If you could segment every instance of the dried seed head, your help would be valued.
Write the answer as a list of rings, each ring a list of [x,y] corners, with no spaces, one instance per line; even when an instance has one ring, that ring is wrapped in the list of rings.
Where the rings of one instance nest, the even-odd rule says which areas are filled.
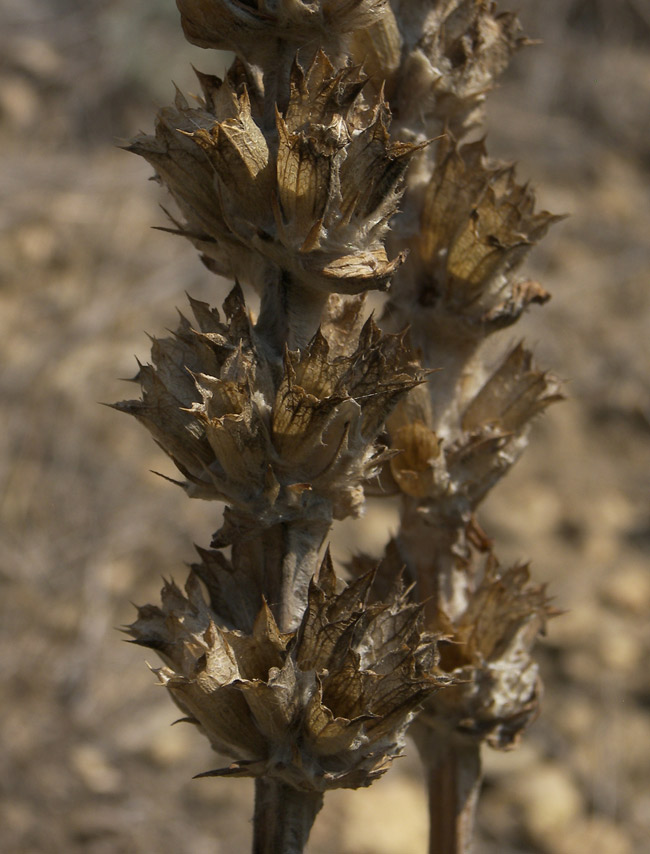
[[[536,213],[534,193],[527,186],[515,183],[513,166],[489,164],[483,141],[459,147],[447,139],[438,144],[435,168],[423,196],[418,234],[411,241],[412,257],[395,283],[393,301],[389,310],[412,316],[414,340],[432,350],[448,351],[461,344],[475,344],[491,333],[514,323],[529,304],[546,302],[548,295],[536,282],[516,280],[515,273],[532,247],[546,232],[549,226],[561,218],[544,211]]]
[[[497,368],[468,399],[463,399],[463,388],[457,391],[458,421],[440,417],[433,407],[415,406],[419,395],[401,402],[391,414],[388,424],[392,449],[402,452],[390,460],[390,470],[395,483],[404,494],[421,501],[420,516],[430,513],[466,521],[486,494],[517,460],[527,443],[528,428],[534,417],[562,398],[557,379],[532,365],[532,354],[520,343],[507,354]],[[435,385],[438,374],[429,383],[435,404]]]
[[[517,741],[522,731],[537,715],[542,686],[538,666],[532,657],[532,649],[537,639],[544,631],[548,618],[553,615],[544,587],[531,585],[528,565],[517,565],[502,571],[491,552],[486,558],[475,589],[469,599],[467,609],[451,624],[442,612],[436,622],[439,628],[446,622],[449,640],[441,643],[441,668],[456,681],[441,698],[431,698],[424,718],[439,726],[442,721],[446,727],[500,749],[507,749]],[[474,567],[469,573],[476,573],[478,568]]]
[[[393,4],[398,25],[405,43],[405,57],[401,66],[396,98],[402,128],[417,138],[434,135],[446,126],[458,138],[482,121],[484,100],[496,80],[506,68],[514,52],[526,43],[516,16],[511,13],[496,13],[493,0],[449,0],[414,2],[410,0],[398,0]]]
[[[206,100],[202,107],[190,107],[184,96],[177,91],[174,105],[161,109],[157,116],[154,136],[141,134],[132,141],[128,149],[146,159],[155,169],[157,178],[170,192],[183,218],[182,223],[170,216],[173,227],[169,231],[187,237],[202,254],[203,259],[213,272],[253,284],[260,288],[268,274],[269,264],[237,239],[226,219],[220,184],[213,165],[192,136],[199,130],[213,128],[217,114],[222,121],[233,120],[243,112],[234,90],[239,84],[233,69],[226,82],[202,75],[200,79],[206,93]],[[240,161],[237,176],[243,182],[242,191],[249,199],[253,194],[257,175],[247,171]],[[242,95],[243,105],[250,105],[249,97]],[[264,144],[258,157],[268,156]]]
[[[186,222],[178,227],[209,259],[214,270],[260,288],[280,270],[307,289],[326,292],[357,293],[373,288],[384,289],[404,256],[389,262],[383,244],[388,221],[397,209],[404,171],[417,146],[391,141],[387,131],[391,113],[382,97],[371,109],[359,94],[365,80],[354,67],[336,72],[323,52],[319,52],[306,73],[294,63],[288,105],[273,131],[264,131],[256,103],[234,73],[224,82],[202,76],[205,99],[200,108],[192,108],[178,95],[175,106],[159,113],[155,137],[139,136],[130,148],[150,161],[180,206]]]
[[[364,501],[362,482],[376,474],[387,457],[386,449],[375,441],[386,418],[400,397],[421,381],[421,374],[402,335],[382,335],[370,318],[359,330],[350,317],[330,318],[329,327],[338,329],[333,351],[320,330],[302,352],[286,352],[281,377],[274,379],[248,319],[240,290],[235,288],[224,305],[227,323],[205,304],[191,299],[197,329],[183,317],[174,337],[153,341],[151,366],[142,366],[136,378],[142,388],[143,400],[122,402],[116,407],[137,417],[174,461],[186,479],[183,485],[190,496],[224,501],[252,520],[257,528],[295,519],[330,519],[359,514]]]
[[[452,681],[448,688],[427,700],[417,723],[433,728],[444,740],[454,734],[506,750],[515,743],[523,730],[536,716],[542,689],[538,666],[532,657],[532,647],[544,631],[548,619],[557,613],[550,605],[544,586],[531,585],[528,565],[518,564],[504,571],[491,551],[483,558],[471,547],[464,556],[459,553],[454,556],[455,571],[463,574],[468,583],[464,605],[453,614],[440,596],[425,610],[427,628],[439,636],[440,657],[435,673],[444,672]],[[398,542],[391,540],[379,567],[376,588],[379,594],[389,589],[395,578],[410,571],[408,556],[404,555]],[[374,560],[360,555],[349,564],[354,576],[363,575]],[[430,546],[431,559],[429,567],[420,567],[421,573],[439,574],[441,562],[434,546]],[[449,584],[450,574],[446,579],[437,578],[441,585]]]
[[[333,788],[366,786],[386,771],[394,757],[402,753],[406,729],[423,699],[448,680],[434,675],[436,654],[434,640],[419,633],[420,608],[408,604],[398,591],[384,604],[368,605],[371,574],[337,592],[337,580],[327,556],[316,579],[310,585],[307,608],[297,631],[281,634],[268,607],[263,605],[250,632],[220,627],[221,618],[205,603],[196,574],[190,575],[184,594],[173,584],[164,585],[161,608],[150,606],[139,609],[138,619],[128,629],[137,644],[154,648],[166,664],[156,672],[181,710],[204,731],[215,749],[235,759],[229,767],[208,773],[217,776],[268,776],[304,790],[322,791]]]

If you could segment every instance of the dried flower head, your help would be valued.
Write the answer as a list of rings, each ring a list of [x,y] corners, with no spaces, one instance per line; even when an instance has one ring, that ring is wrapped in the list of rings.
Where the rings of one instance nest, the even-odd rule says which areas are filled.
[[[483,558],[475,547],[470,547],[465,554],[454,554],[455,570],[467,580],[463,603],[445,601],[443,596],[433,596],[425,611],[427,628],[439,637],[440,658],[436,665],[436,673],[442,672],[452,680],[445,690],[427,700],[418,724],[433,728],[444,739],[453,735],[478,742],[485,741],[494,748],[507,749],[515,743],[524,729],[536,716],[542,689],[538,666],[532,657],[533,646],[545,629],[547,620],[557,612],[551,607],[544,585],[531,585],[529,566],[520,563],[504,571],[490,549]],[[387,590],[406,567],[409,574],[409,557],[403,554],[400,544],[392,539],[378,570],[377,589],[380,594]],[[422,571],[443,584],[448,584],[450,572],[432,550],[429,563]],[[371,557],[359,556],[350,565],[354,575],[363,575],[372,563]],[[440,577],[442,569],[448,573],[447,579]]]
[[[396,0],[395,13],[404,42],[404,57],[399,70],[399,80],[395,86],[400,118],[400,126],[417,138],[445,127],[459,137],[482,121],[485,97],[508,64],[513,53],[525,43],[516,15],[506,12],[496,13],[496,4],[490,0]]]
[[[388,221],[397,209],[403,174],[416,146],[389,140],[390,111],[381,96],[373,108],[367,105],[361,94],[365,79],[355,67],[336,71],[323,52],[319,52],[306,73],[296,62],[292,70],[289,100],[283,115],[277,114],[274,129],[263,128],[263,107],[252,98],[242,79],[238,64],[226,80],[200,75],[205,98],[199,107],[191,108],[179,93],[175,106],[159,113],[155,137],[140,135],[129,148],[147,159],[170,190],[186,219],[176,229],[189,238],[210,260],[211,269],[261,288],[269,281],[284,274],[310,291],[357,293],[374,288],[384,289],[404,255],[389,262],[383,244]]]
[[[162,590],[162,607],[140,607],[137,621],[127,629],[138,644],[155,649],[166,665],[155,672],[181,710],[208,736],[213,747],[235,760],[230,765],[207,775],[264,777],[279,780],[298,789],[321,792],[330,788],[366,786],[386,771],[394,757],[402,753],[406,730],[418,705],[446,679],[435,676],[435,642],[419,633],[420,607],[408,604],[399,590],[384,604],[367,604],[372,572],[337,593],[337,580],[327,555],[316,578],[310,585],[307,608],[296,632],[281,633],[267,604],[262,604],[250,632],[225,626],[221,615],[215,612],[223,598],[212,594],[219,582],[204,563],[200,576],[210,583],[211,605],[205,603],[196,572],[191,573],[184,594],[171,582]]]
[[[515,322],[529,304],[545,302],[550,296],[535,282],[518,280],[515,273],[532,247],[560,217],[535,210],[535,198],[531,188],[515,182],[513,165],[492,164],[488,161],[483,140],[458,147],[448,137],[438,143],[435,167],[423,194],[418,233],[411,241],[412,257],[397,282],[391,310],[401,310],[413,317],[415,339],[425,345],[431,340],[431,347],[452,352],[459,343],[477,344],[486,336]]]
[[[399,491],[420,502],[419,515],[430,514],[467,521],[486,494],[517,460],[527,444],[528,427],[533,419],[550,405],[562,399],[557,378],[533,367],[531,353],[520,343],[507,353],[498,366],[477,389],[459,383],[452,407],[436,411],[421,393],[399,404],[389,418],[389,430],[392,449],[402,452],[390,460],[390,471]],[[434,387],[439,374],[435,374],[429,384]],[[435,388],[430,392],[435,403]]]
[[[287,351],[280,376],[273,375],[247,315],[240,290],[236,287],[224,304],[226,323],[204,303],[190,300],[198,329],[183,318],[173,337],[153,341],[151,365],[141,366],[136,381],[142,386],[143,400],[122,402],[116,407],[135,416],[147,427],[186,478],[183,486],[191,497],[224,500],[259,528],[299,518],[329,520],[358,514],[363,504],[363,482],[377,473],[388,454],[376,440],[386,418],[398,399],[422,379],[402,335],[382,335],[370,318],[358,331],[355,314],[330,319],[329,328],[338,330],[331,346],[320,331],[302,352]]]
[[[500,568],[494,554],[490,552],[484,559],[483,567],[472,567],[477,579],[466,609],[452,622],[441,612],[439,619],[440,624],[447,622],[448,641],[441,644],[441,668],[456,680],[439,700],[433,697],[427,708],[427,716],[434,718],[437,726],[443,719],[446,725],[460,733],[499,749],[507,749],[516,742],[527,725],[536,717],[542,689],[538,666],[532,657],[533,646],[544,631],[548,618],[556,612],[551,608],[544,586],[531,585],[528,565],[518,564],[506,570]]]

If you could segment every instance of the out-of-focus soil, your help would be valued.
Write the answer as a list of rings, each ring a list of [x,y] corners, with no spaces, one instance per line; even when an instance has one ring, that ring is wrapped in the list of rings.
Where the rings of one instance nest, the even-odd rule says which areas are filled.
[[[5,0],[0,38],[0,288],[0,357],[1,361],[0,500],[0,850],[9,854],[190,854],[243,852],[249,845],[252,788],[246,782],[190,779],[216,762],[192,728],[168,726],[178,715],[144,664],[142,650],[122,643],[114,628],[133,619],[131,602],[156,601],[162,573],[182,580],[193,542],[205,543],[218,524],[219,508],[191,501],[148,471],[172,472],[156,447],[138,426],[97,403],[130,396],[130,389],[115,378],[134,374],[134,353],[147,360],[146,331],[159,334],[175,323],[174,306],[184,304],[183,290],[218,304],[226,291],[200,264],[190,246],[148,227],[165,223],[157,205],[165,200],[144,163],[114,147],[114,141],[151,127],[154,105],[171,99],[171,78],[184,89],[195,89],[189,62],[212,72],[224,61],[184,44],[173,4],[92,0],[81,5],[70,0]],[[487,502],[481,517],[504,559],[531,558],[536,578],[547,581],[563,616],[554,620],[539,652],[547,688],[541,716],[515,752],[487,755],[476,854],[644,854],[650,837],[650,566],[650,3],[646,0],[518,0],[527,33],[546,42],[521,53],[489,102],[488,145],[493,155],[519,161],[519,175],[536,185],[541,205],[571,215],[534,251],[527,269],[554,293],[549,306],[531,313],[513,334],[533,344],[539,363],[564,378],[569,399],[536,423],[528,453]],[[313,854],[423,854],[426,850],[425,800],[416,759],[410,754],[369,790],[329,795],[309,845]],[[390,508],[372,508],[365,521],[337,533],[338,555],[350,552],[354,538],[376,549],[393,521]]]

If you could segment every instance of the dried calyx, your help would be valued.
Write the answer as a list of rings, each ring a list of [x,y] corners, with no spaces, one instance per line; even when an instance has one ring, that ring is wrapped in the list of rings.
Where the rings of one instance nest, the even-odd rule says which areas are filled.
[[[306,305],[311,307],[312,335],[325,300],[331,292],[358,293],[371,289],[385,289],[394,271],[404,259],[403,253],[389,261],[383,243],[389,220],[398,207],[404,171],[417,145],[392,141],[387,133],[391,115],[381,93],[369,105],[361,93],[367,78],[355,66],[336,70],[321,50],[305,72],[297,62],[293,62],[288,100],[282,114],[276,111],[271,127],[265,123],[266,100],[254,95],[249,72],[237,61],[224,81],[212,76],[199,75],[204,97],[198,107],[191,107],[179,92],[174,105],[159,112],[155,136],[140,135],[129,148],[147,159],[170,191],[185,219],[172,229],[193,241],[213,271],[252,285],[260,292],[280,282],[290,289],[290,300],[301,306],[293,315],[297,323]]]
[[[490,162],[483,141],[459,146],[449,136],[438,142],[431,176],[417,198],[419,213],[413,235],[409,239],[411,254],[408,266],[397,276],[388,311],[398,325],[406,317],[412,318],[414,339],[424,350],[425,363],[446,364],[451,356],[472,354],[486,337],[513,324],[528,306],[546,302],[550,295],[537,283],[518,277],[516,273],[532,247],[560,217],[535,209],[535,196],[530,187],[516,183],[513,165]]]
[[[432,512],[467,522],[487,493],[505,474],[526,448],[530,423],[551,404],[562,399],[559,382],[555,377],[533,366],[531,353],[520,343],[508,352],[477,388],[467,383],[459,385],[452,400],[447,403],[435,388],[419,389],[397,407],[388,420],[392,448],[403,453],[390,460],[390,477],[384,476],[384,488],[396,488],[404,494],[405,500],[416,499],[422,515],[425,506]],[[435,374],[429,382],[429,387],[435,384],[440,374]]]
[[[400,116],[400,129],[405,138],[421,138],[422,134],[429,135],[436,125],[460,137],[482,122],[484,99],[507,66],[513,54],[526,43],[515,14],[497,11],[493,0],[419,0],[394,0],[393,4],[402,39],[403,57],[390,91],[395,90],[394,100]]]
[[[531,584],[529,566],[522,564],[503,569],[488,543],[477,543],[476,532],[470,524],[466,533],[467,553],[455,557],[456,569],[468,579],[463,602],[450,603],[439,597],[426,604],[426,622],[428,629],[439,637],[440,658],[436,665],[436,673],[442,672],[452,680],[450,687],[426,702],[419,724],[433,729],[443,741],[453,739],[479,744],[484,741],[498,749],[511,748],[537,713],[542,690],[538,667],[532,656],[533,645],[545,629],[547,620],[556,613],[547,597],[545,586]],[[378,570],[377,590],[388,590],[396,575],[403,573],[405,559],[399,541],[391,540]],[[366,557],[356,557],[351,566],[355,575],[365,573],[373,561]],[[431,555],[428,570],[434,576],[438,570],[436,555]]]
[[[334,303],[323,327],[302,351],[286,351],[282,366],[271,366],[245,308],[241,291],[237,286],[224,303],[225,321],[204,303],[191,299],[195,325],[183,317],[173,337],[153,340],[152,365],[142,365],[136,378],[142,389],[142,399],[115,405],[143,423],[175,463],[185,478],[182,485],[190,496],[225,501],[256,529],[300,519],[329,521],[359,514],[364,501],[363,483],[376,474],[387,457],[386,449],[377,439],[386,418],[399,399],[422,380],[423,374],[415,362],[403,335],[381,335],[371,317],[360,326],[361,300],[342,309]]]
[[[336,577],[327,555],[316,578],[310,583],[307,606],[297,630],[282,634],[266,602],[256,612],[252,597],[238,605],[223,594],[223,586],[215,567],[205,560],[193,570],[183,594],[172,582],[164,586],[161,606],[140,607],[137,620],[128,630],[137,643],[155,649],[166,665],[155,671],[189,721],[205,732],[214,748],[234,760],[229,766],[207,774],[214,776],[248,776],[275,779],[294,788],[319,793],[332,788],[366,786],[383,773],[404,748],[405,732],[420,701],[448,680],[434,673],[437,656],[434,638],[420,635],[421,607],[409,604],[399,588],[383,603],[368,604],[372,572],[346,588]],[[205,603],[198,576],[209,590],[210,604]]]

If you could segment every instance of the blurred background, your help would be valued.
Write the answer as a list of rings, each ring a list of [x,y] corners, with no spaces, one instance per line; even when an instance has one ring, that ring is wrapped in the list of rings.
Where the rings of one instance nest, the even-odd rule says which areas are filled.
[[[3,0],[0,39],[0,637],[0,849],[7,854],[205,854],[231,854],[249,849],[252,790],[246,781],[191,780],[218,762],[192,727],[169,727],[178,714],[145,665],[143,650],[123,643],[115,627],[133,620],[132,602],[157,601],[161,574],[182,581],[196,541],[205,545],[218,523],[219,507],[193,502],[149,472],[170,470],[144,429],[98,403],[130,397],[135,389],[116,379],[135,373],[134,354],[147,361],[149,333],[165,334],[187,292],[218,305],[227,289],[203,268],[189,244],[149,228],[164,223],[164,193],[151,181],[148,165],[115,145],[152,125],[155,108],[173,99],[172,79],[184,90],[197,90],[190,64],[218,74],[225,58],[190,47],[183,40],[173,0]],[[565,378],[568,399],[535,424],[529,452],[488,501],[481,516],[504,561],[528,557],[566,615],[554,620],[539,653],[547,687],[541,716],[512,754],[488,753],[476,854],[643,854],[650,831],[650,358],[650,0],[516,0],[527,35],[544,43],[521,52],[489,101],[489,151],[519,163],[519,177],[537,186],[541,206],[571,215],[534,251],[527,270],[554,294],[548,307],[532,311],[515,332],[534,346],[539,363]],[[426,854],[426,811],[417,762],[412,751],[370,790],[329,795],[312,837],[312,854]],[[385,505],[353,527],[361,547],[379,550],[395,518]],[[353,544],[350,525],[336,532],[337,555],[345,558]]]

